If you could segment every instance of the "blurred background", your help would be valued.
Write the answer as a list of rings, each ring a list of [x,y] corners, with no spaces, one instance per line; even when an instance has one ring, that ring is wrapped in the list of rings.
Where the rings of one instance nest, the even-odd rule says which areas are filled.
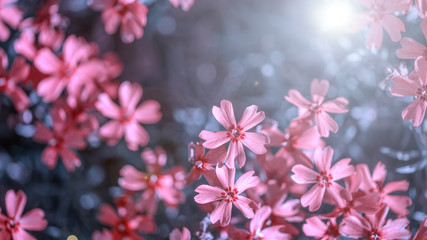
[[[246,106],[255,104],[271,119],[277,120],[283,130],[297,114],[297,108],[283,99],[290,89],[296,89],[309,98],[310,84],[313,78],[326,79],[332,83],[327,98],[344,97],[349,100],[349,113],[334,115],[340,127],[338,133],[330,136],[325,142],[335,149],[335,160],[350,156],[354,163],[367,163],[372,170],[379,160],[386,164],[388,172],[387,181],[406,180],[410,183],[409,195],[413,201],[410,211],[411,230],[415,232],[427,211],[427,181],[426,177],[427,151],[427,122],[415,129],[401,119],[401,112],[412,99],[392,97],[388,89],[389,84],[387,77],[392,69],[401,62],[394,54],[401,44],[392,42],[385,34],[382,47],[376,52],[365,48],[366,30],[352,34],[344,12],[350,5],[341,6],[326,0],[271,0],[267,1],[245,0],[196,0],[194,6],[187,12],[175,8],[166,0],[143,1],[149,8],[148,19],[143,38],[129,44],[122,43],[119,34],[106,35],[99,13],[89,9],[86,0],[60,0],[60,12],[70,20],[67,35],[76,34],[98,44],[102,53],[115,50],[125,65],[120,80],[138,82],[144,89],[143,100],[154,99],[161,102],[163,117],[159,123],[146,126],[151,138],[150,147],[162,146],[168,151],[168,166],[182,165],[189,169],[187,146],[189,142],[198,140],[198,133],[204,129],[219,130],[220,126],[211,114],[211,108],[223,99],[232,100],[238,120]],[[45,231],[33,234],[39,239],[65,239],[72,234],[83,240],[89,239],[93,231],[102,227],[96,219],[97,209],[102,202],[112,202],[121,192],[117,185],[119,170],[124,164],[131,164],[141,169],[140,151],[129,151],[123,141],[111,148],[93,136],[87,149],[78,152],[83,166],[69,174],[61,163],[52,172],[39,160],[44,146],[31,140],[35,122],[46,114],[47,107],[34,92],[29,94],[32,102],[30,110],[19,115],[4,96],[0,96],[0,196],[4,196],[7,189],[23,189],[28,196],[27,210],[38,207],[45,211],[49,226]],[[147,239],[162,239],[167,237],[172,228],[186,226],[191,230],[196,230],[204,216],[193,200],[195,184],[184,189],[188,199],[178,210],[161,207],[156,216],[157,232],[147,235]],[[425,44],[416,8],[401,17],[407,30],[403,35]],[[35,0],[22,0],[18,2],[28,15],[34,14],[39,2]],[[17,31],[10,41],[0,44],[12,57],[14,52],[11,42],[20,35]],[[413,71],[413,61],[407,61],[408,70]],[[4,197],[0,197],[0,205],[4,209]]]

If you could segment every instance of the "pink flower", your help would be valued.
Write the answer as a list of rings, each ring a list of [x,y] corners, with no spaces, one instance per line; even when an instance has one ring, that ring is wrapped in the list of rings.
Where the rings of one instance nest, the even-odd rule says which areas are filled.
[[[121,178],[119,178],[119,185],[123,188],[130,191],[143,191],[140,201],[144,206],[150,215],[154,215],[157,209],[157,201],[156,196],[165,202],[168,206],[176,208],[185,200],[185,195],[179,190],[184,186],[185,170],[181,167],[175,167],[167,171],[162,171],[167,161],[167,156],[163,148],[159,147],[154,150],[147,148],[142,152],[141,156],[148,171],[147,173],[138,170],[130,165],[125,165],[120,171]]]
[[[0,213],[0,223],[3,229],[0,232],[0,239],[4,240],[8,240],[12,239],[17,240],[37,240],[25,230],[36,231],[40,231],[46,228],[47,224],[44,211],[38,208],[32,210],[23,215],[22,216],[27,200],[27,198],[24,192],[20,190],[16,194],[14,190],[9,190],[6,194],[5,200],[7,216]]]
[[[400,42],[402,48],[397,50],[395,55],[399,58],[404,59],[415,59],[419,57],[420,56],[427,57],[427,47],[424,46],[414,40],[410,38],[403,38]],[[427,40],[427,20],[425,20],[421,23],[421,27],[425,37]]]
[[[303,151],[305,149],[310,150],[314,150],[318,147],[323,147],[324,143],[321,139],[318,131],[316,128],[309,126],[309,124],[305,122],[299,122],[293,121],[287,129],[285,129],[284,133],[277,128],[277,124],[269,126],[262,126],[261,131],[270,138],[270,142],[269,146],[276,147],[281,147],[277,154],[285,159],[294,163],[303,164],[309,167],[312,167],[312,162],[309,158]]]
[[[394,195],[389,194],[398,191],[407,191],[409,187],[409,183],[405,180],[391,182],[384,185],[384,183],[387,173],[385,166],[382,162],[378,162],[371,176],[368,166],[365,164],[360,164],[356,166],[357,171],[361,178],[361,182],[360,189],[367,193],[372,192],[378,192],[381,196],[380,203],[388,205],[393,212],[399,216],[406,216],[409,212],[406,208],[412,204],[412,200],[408,196]]]
[[[13,43],[15,51],[19,54],[23,56],[27,59],[31,61],[33,61],[35,57],[37,54],[38,49],[35,45],[35,36],[33,32],[31,31],[23,31],[19,36]]]
[[[423,218],[425,219],[421,222],[419,229],[413,239],[414,240],[427,240],[427,218]]]
[[[316,149],[314,156],[314,160],[318,172],[303,165],[297,165],[292,168],[293,175],[292,178],[295,182],[302,184],[309,183],[315,183],[315,185],[308,190],[301,198],[301,203],[303,207],[309,206],[309,211],[315,211],[319,209],[324,197],[325,191],[335,200],[338,205],[342,203],[342,198],[339,194],[343,194],[347,191],[341,186],[334,181],[350,176],[354,173],[354,167],[348,164],[352,160],[348,158],[338,161],[331,169],[331,163],[334,150],[328,146],[323,150],[320,148]]]
[[[41,6],[38,11],[35,18],[27,18],[21,23],[20,28],[22,30],[31,32],[34,34],[38,34],[38,44],[42,47],[46,47],[51,49],[55,51],[60,48],[65,36],[64,30],[68,26],[68,21],[65,17],[58,13],[59,7],[58,0],[48,0],[42,2]]]
[[[42,153],[42,162],[47,165],[52,170],[57,164],[58,155],[60,156],[64,165],[69,172],[74,171],[76,167],[80,167],[81,163],[78,157],[70,148],[82,149],[86,147],[85,137],[81,132],[69,125],[71,123],[66,118],[64,110],[55,104],[51,111],[51,115],[53,124],[53,130],[48,129],[46,126],[39,122],[36,123],[36,131],[33,137],[35,141],[48,144],[48,146]]]
[[[246,108],[238,124],[236,124],[233,107],[231,102],[227,100],[222,100],[220,109],[214,105],[212,112],[217,121],[228,130],[226,131],[213,132],[204,130],[200,133],[199,137],[207,141],[203,143],[203,146],[209,149],[217,148],[225,143],[230,142],[225,160],[225,164],[230,168],[234,168],[235,164],[235,160],[237,157],[237,162],[240,169],[245,164],[246,158],[243,145],[247,146],[250,150],[259,155],[268,152],[264,145],[270,142],[269,141],[268,137],[263,134],[250,132],[246,132],[264,120],[265,116],[264,112],[257,112],[258,107],[256,105],[252,105]]]
[[[299,108],[299,117],[294,120],[314,121],[321,136],[324,137],[329,137],[329,131],[336,133],[338,130],[338,126],[336,122],[331,118],[328,112],[333,113],[344,113],[349,110],[345,106],[349,103],[346,99],[341,97],[325,102],[323,102],[329,87],[329,82],[326,80],[319,81],[318,79],[314,79],[311,84],[311,90],[312,102],[309,101],[301,95],[301,93],[294,89],[290,90],[288,94],[290,96],[285,96],[285,99]]]
[[[139,146],[146,146],[149,140],[149,135],[139,123],[152,124],[157,122],[161,119],[162,115],[159,111],[160,105],[157,101],[151,100],[146,101],[137,106],[142,96],[143,91],[140,85],[136,83],[132,83],[125,81],[121,83],[119,90],[119,102],[120,106],[114,103],[108,95],[104,93],[99,95],[98,101],[96,105],[97,110],[101,112],[104,116],[113,119],[101,127],[100,132],[101,137],[107,140],[110,145],[116,144],[124,135],[127,145],[130,150],[136,151]]]
[[[370,239],[375,240],[379,239],[384,240],[388,239],[392,240],[403,240],[410,239],[411,233],[407,228],[409,220],[405,218],[401,218],[394,220],[389,219],[386,223],[386,218],[388,211],[388,207],[383,207],[374,215],[369,215],[362,217],[359,215],[353,216],[348,216],[344,218],[341,224],[340,229],[341,234],[346,237]]]
[[[5,41],[9,39],[10,37],[10,31],[7,25],[15,29],[18,27],[22,19],[23,15],[22,11],[16,6],[16,4],[17,0],[0,0],[0,41]]]
[[[169,238],[171,240],[191,240],[191,234],[189,230],[185,227],[182,228],[182,233],[180,232],[178,228],[172,229],[174,230],[170,233]]]
[[[148,10],[146,6],[140,2],[136,0],[90,0],[90,5],[93,9],[98,11],[102,11],[102,19],[105,25],[105,31],[109,34],[114,34],[117,30],[120,24],[121,39],[125,43],[131,43],[136,39],[140,39],[143,35],[143,28],[146,24],[147,19],[146,17]]]
[[[264,225],[270,216],[272,211],[269,206],[264,206],[257,210],[257,211],[252,219],[250,223],[249,229],[250,231],[245,230],[241,229],[233,229],[230,233],[230,239],[234,240],[247,239],[282,239],[284,240],[293,238],[287,233],[281,231],[281,229],[285,229],[285,225],[279,225],[264,227]]]
[[[102,204],[99,209],[98,220],[103,224],[112,227],[111,234],[113,236],[112,240],[121,240],[125,239],[138,240],[144,240],[144,238],[138,235],[138,232],[151,233],[155,231],[156,227],[155,223],[153,218],[148,216],[142,215],[137,215],[135,211],[135,206],[129,203],[124,214],[117,214],[115,210],[110,205],[106,204]],[[109,235],[108,233],[104,233],[104,235]]]
[[[416,5],[418,9],[419,14],[421,18],[425,18],[427,15],[427,2],[423,0],[415,0]]]
[[[176,8],[181,7],[184,11],[188,11],[192,6],[194,4],[194,0],[169,0],[170,3]]]
[[[26,93],[20,88],[19,83],[20,83],[27,79],[30,71],[30,68],[23,58],[17,57],[13,63],[9,71],[7,71],[8,61],[6,53],[0,48],[0,93],[3,93],[11,99],[14,105],[15,109],[19,112],[23,112],[29,107],[30,103],[29,99]]]
[[[336,218],[344,214],[344,216],[351,215],[358,215],[358,211],[365,214],[375,214],[379,210],[380,206],[377,204],[380,200],[380,194],[376,192],[363,192],[358,189],[360,185],[363,177],[360,172],[356,172],[356,173],[344,179],[346,188],[350,195],[346,196],[347,198],[343,199],[344,203],[342,205],[345,207],[336,207],[332,212],[327,214],[323,214],[322,216],[330,218]]]
[[[327,224],[324,223],[318,216],[314,216],[306,219],[306,223],[303,226],[303,230],[305,235],[310,237],[314,237],[315,239],[328,240],[333,240],[337,239],[340,235],[339,229],[335,218],[332,218],[328,220]]]
[[[190,172],[187,177],[187,184],[190,184],[200,178],[200,176],[208,170],[214,170],[211,165],[215,165],[219,162],[224,161],[227,151],[225,145],[221,145],[221,146],[215,149],[210,150],[209,152],[205,154],[205,149],[201,142],[193,142],[189,144],[190,156],[190,162],[194,164]],[[209,177],[209,175],[205,175],[205,177]]]
[[[409,96],[415,97],[414,101],[407,107],[403,110],[402,114],[402,118],[406,121],[412,120],[413,126],[419,126],[423,122],[426,108],[427,108],[427,60],[420,56],[415,62],[415,72],[411,73],[409,77],[398,76],[394,76],[392,79],[394,85],[390,87],[390,91],[392,95],[400,97],[404,97]]]
[[[195,201],[200,204],[204,204],[218,201],[215,208],[211,214],[210,219],[213,224],[220,220],[221,226],[226,226],[230,224],[232,207],[233,204],[242,212],[245,217],[251,218],[255,215],[250,205],[254,205],[254,202],[248,198],[244,197],[240,195],[247,189],[256,186],[259,182],[259,177],[253,177],[254,171],[250,171],[243,174],[234,184],[235,174],[235,168],[229,168],[219,163],[216,168],[216,174],[221,185],[216,186],[202,185],[197,187],[195,190],[199,194],[194,197]]]
[[[392,41],[397,42],[401,39],[401,32],[405,32],[405,27],[402,21],[391,13],[408,10],[411,4],[412,0],[355,0],[360,4],[369,9],[367,12],[361,13],[355,21],[361,26],[358,27],[362,28],[369,24],[370,24],[370,29],[366,40],[366,44],[367,48],[371,49],[372,48],[379,49],[382,43],[383,37],[383,27],[389,35]]]
[[[39,84],[37,88],[37,92],[45,101],[50,102],[56,100],[67,86],[71,93],[73,89],[81,82],[89,79],[82,78],[82,74],[79,74],[78,69],[80,63],[87,60],[91,53],[91,47],[83,38],[72,35],[65,40],[63,48],[63,54],[58,58],[49,48],[44,48],[40,50],[34,60],[34,65],[39,69],[41,73],[45,74],[49,77],[44,78]]]

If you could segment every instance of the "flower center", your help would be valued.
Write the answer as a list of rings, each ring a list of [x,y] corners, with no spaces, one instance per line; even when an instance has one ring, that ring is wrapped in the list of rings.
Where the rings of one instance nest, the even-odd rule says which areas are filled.
[[[157,175],[151,175],[150,177],[150,181],[153,183],[157,183],[158,182],[158,178]]]
[[[195,162],[195,165],[197,169],[203,169],[203,162],[199,160]]]
[[[0,77],[0,87],[2,87],[6,85],[6,79],[2,77]]]
[[[264,238],[264,236],[258,228],[257,231],[255,234],[250,234],[249,238],[247,239],[250,240],[263,240]]]
[[[236,202],[234,201],[238,200],[238,192],[236,188],[230,189],[232,188],[228,187],[221,193],[222,196],[220,197],[224,198],[225,201],[232,202]]]
[[[425,85],[423,86],[418,88],[417,91],[417,97],[420,98],[421,101],[426,102],[427,100],[427,85]]]
[[[231,129],[228,133],[228,137],[231,137],[232,139],[232,141],[236,142],[240,140],[243,140],[245,137],[245,133],[243,132],[241,127],[239,126],[235,127],[237,128]]]
[[[125,223],[121,223],[117,226],[117,230],[120,232],[125,232],[126,230],[126,224]]]
[[[333,179],[332,175],[327,173],[323,173],[323,175],[321,172],[320,176],[317,177],[317,181],[320,183],[318,183],[320,187],[329,187],[332,183],[332,179]]]
[[[15,226],[16,224],[17,223],[13,220],[15,219],[10,219],[9,221],[9,225],[12,230]]]
[[[374,232],[374,233],[371,234],[370,239],[372,240],[376,240],[381,239],[381,237],[379,233]]]
[[[371,9],[369,14],[371,18],[374,22],[376,22],[380,20],[384,17],[384,10],[382,6],[376,3],[372,5],[370,9]]]

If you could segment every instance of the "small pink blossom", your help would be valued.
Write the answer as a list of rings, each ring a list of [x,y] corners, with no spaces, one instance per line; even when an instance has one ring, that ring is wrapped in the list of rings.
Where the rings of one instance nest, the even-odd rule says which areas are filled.
[[[358,239],[361,238],[375,240],[388,240],[386,239],[395,240],[405,240],[410,239],[411,233],[407,228],[409,220],[405,218],[399,218],[395,220],[389,219],[386,223],[386,219],[388,211],[388,207],[383,207],[374,215],[367,215],[363,217],[359,215],[353,216],[355,215],[348,216],[344,218],[340,226],[340,232],[343,236],[350,237]]]
[[[170,233],[169,238],[171,240],[191,240],[191,234],[189,230],[185,227],[184,228],[183,226],[182,231],[181,233],[178,228],[172,229],[174,230]]]
[[[393,15],[394,12],[400,12],[407,11],[411,4],[412,0],[354,0],[369,10],[358,15],[358,17],[354,21],[359,25],[358,28],[362,28],[370,24],[370,29],[366,41],[366,46],[370,49],[372,48],[379,49],[382,43],[383,39],[383,27],[389,35],[392,41],[396,42],[400,41],[401,37],[401,32],[405,32],[405,27],[403,23],[400,19]]]
[[[58,157],[60,156],[64,165],[69,172],[74,171],[76,167],[80,167],[81,163],[78,157],[70,148],[82,149],[86,147],[85,136],[78,130],[70,126],[66,113],[59,105],[54,105],[51,111],[51,116],[53,124],[53,129],[51,130],[41,123],[39,122],[36,123],[36,131],[33,137],[35,141],[48,144],[48,146],[42,153],[42,162],[52,169],[56,166]]]
[[[148,12],[148,8],[142,3],[137,0],[91,0],[89,4],[93,9],[98,11],[102,11],[102,19],[105,25],[105,31],[109,34],[114,34],[117,30],[120,24],[121,40],[125,43],[130,43],[137,39],[142,38],[143,34],[143,27],[145,27],[147,20],[146,16]]]
[[[0,93],[3,93],[11,99],[15,108],[19,112],[23,112],[29,107],[30,103],[29,99],[27,95],[21,88],[18,84],[27,79],[30,71],[30,68],[23,58],[17,57],[13,63],[9,71],[7,69],[8,65],[8,61],[6,53],[0,48]]]
[[[320,148],[316,149],[314,156],[315,165],[318,172],[315,172],[314,170],[303,165],[297,165],[292,168],[293,175],[292,179],[296,182],[301,184],[312,183],[316,184],[310,188],[301,198],[301,204],[305,207],[309,206],[309,211],[315,211],[320,208],[325,192],[335,200],[338,205],[342,203],[342,199],[341,195],[347,191],[334,181],[350,176],[354,173],[354,167],[348,164],[352,160],[348,158],[338,161],[331,169],[331,163],[334,150],[328,146],[323,150]]]
[[[23,191],[16,192],[13,190],[9,190],[6,194],[5,200],[7,216],[0,213],[0,222],[2,229],[0,232],[0,239],[5,240],[37,240],[25,230],[36,231],[40,231],[46,229],[47,223],[44,211],[38,208],[31,210],[25,214],[23,214],[24,208],[27,201],[27,197]]]
[[[220,221],[221,226],[226,226],[230,224],[232,207],[234,205],[242,212],[245,217],[250,218],[254,217],[254,212],[251,207],[255,203],[251,200],[241,195],[246,189],[256,186],[259,182],[259,177],[253,177],[254,171],[249,171],[244,174],[234,183],[235,175],[235,168],[229,168],[226,166],[219,163],[216,168],[216,174],[220,184],[217,186],[202,185],[197,187],[195,190],[199,194],[194,197],[195,201],[200,204],[204,204],[212,202],[218,202],[210,217],[211,222],[214,223]]]
[[[399,58],[404,59],[416,59],[421,56],[423,57],[427,57],[427,47],[424,46],[414,40],[410,38],[403,38],[400,42],[402,48],[397,50],[395,55]],[[421,23],[421,27],[425,37],[427,40],[427,20],[425,20]]]
[[[99,209],[98,220],[103,224],[112,227],[112,229],[110,233],[103,232],[104,235],[112,235],[112,239],[115,240],[131,239],[132,240],[144,240],[144,237],[139,236],[138,232],[151,233],[155,231],[156,227],[155,223],[153,218],[149,216],[141,215],[136,214],[135,207],[130,201],[126,207],[126,211],[122,214],[115,211],[112,206],[106,204],[102,204]]]
[[[68,20],[58,12],[59,8],[59,0],[48,0],[42,2],[41,6],[37,12],[36,16],[33,18],[27,18],[23,20],[19,28],[24,31],[28,31],[34,34],[38,34],[37,42],[40,47],[46,47],[51,49],[55,51],[59,49],[65,37],[64,31],[68,24]]]
[[[40,50],[34,60],[34,64],[40,72],[47,75],[49,77],[44,78],[39,84],[37,88],[37,92],[46,102],[51,102],[57,99],[66,87],[71,92],[81,82],[89,79],[82,78],[82,74],[79,71],[79,64],[89,58],[91,53],[91,46],[81,37],[76,37],[75,35],[71,35],[65,40],[61,56],[57,57],[50,49],[44,48]]]
[[[328,240],[334,240],[339,239],[340,234],[338,225],[335,218],[330,218],[326,224],[317,216],[315,216],[306,219],[306,223],[302,227],[305,235],[310,237],[314,237],[315,239]]]
[[[21,21],[23,16],[23,12],[16,6],[17,0],[0,0],[0,41],[5,41],[9,39],[10,37],[10,31],[8,27],[9,26],[14,29],[16,29],[19,25]]]
[[[412,204],[412,200],[408,196],[400,195],[392,195],[390,194],[396,191],[407,191],[409,187],[409,183],[405,180],[391,182],[384,184],[387,173],[385,166],[382,162],[378,162],[371,175],[368,166],[365,164],[358,164],[356,167],[358,173],[361,177],[361,182],[360,189],[367,193],[372,192],[376,192],[380,194],[381,198],[379,202],[384,204],[388,206],[393,212],[399,216],[406,216],[409,212],[407,208],[409,206]]]
[[[111,98],[105,93],[99,95],[98,101],[96,105],[97,110],[103,114],[104,116],[112,119],[101,127],[99,131],[102,138],[106,139],[108,144],[112,145],[116,144],[124,135],[127,145],[130,150],[136,151],[139,146],[146,146],[149,140],[149,136],[145,129],[139,123],[152,124],[157,122],[161,119],[162,115],[159,110],[160,109],[160,105],[157,101],[149,100],[143,102],[137,106],[142,96],[143,91],[140,85],[136,83],[132,83],[125,81],[119,87],[119,105],[113,102]]]
[[[156,196],[163,201],[169,206],[175,208],[185,200],[185,195],[180,190],[184,185],[185,171],[182,167],[178,166],[166,171],[162,170],[167,161],[167,155],[163,148],[157,147],[154,152],[152,149],[146,149],[142,152],[141,157],[147,169],[147,172],[142,172],[130,165],[125,165],[120,171],[119,185],[123,188],[130,191],[141,191],[143,192],[139,203],[144,205],[145,209],[150,215],[154,215],[157,209],[157,201]]]
[[[394,76],[392,79],[394,85],[390,87],[390,91],[392,95],[400,97],[405,97],[410,96],[415,98],[413,102],[407,107],[403,110],[402,114],[402,118],[406,121],[412,120],[412,126],[419,126],[423,122],[427,105],[427,60],[420,56],[415,62],[415,71],[411,73],[409,77],[398,76]]]
[[[269,206],[264,206],[257,210],[254,216],[251,220],[249,227],[249,231],[235,228],[231,231],[229,236],[231,240],[249,239],[282,239],[284,240],[293,238],[287,233],[280,231],[287,228],[283,225],[268,226],[266,222],[270,216],[272,211]],[[264,227],[266,223],[267,227]]]
[[[296,164],[303,164],[309,167],[312,167],[312,162],[309,158],[302,150],[314,150],[318,147],[324,147],[324,143],[321,139],[318,130],[305,122],[297,122],[293,121],[287,129],[283,133],[277,128],[277,124],[269,126],[262,126],[260,131],[266,135],[270,138],[270,142],[267,146],[276,147],[280,147],[279,151],[276,153],[288,161],[290,161]]]
[[[285,99],[291,103],[297,106],[299,111],[299,117],[294,120],[314,121],[321,136],[324,137],[328,137],[330,131],[336,133],[338,130],[338,125],[331,117],[328,113],[344,113],[348,111],[346,107],[348,103],[346,99],[341,97],[325,102],[324,103],[324,99],[328,90],[329,86],[329,82],[326,80],[319,81],[318,79],[314,79],[311,84],[311,92],[312,100],[311,102],[302,96],[300,92],[294,89],[290,90],[288,94],[290,96],[285,96]]]
[[[184,11],[188,11],[192,6],[194,4],[194,0],[169,0],[170,3],[176,8],[181,7]]]
[[[236,121],[233,108],[231,101],[226,100],[222,100],[220,109],[216,106],[213,107],[212,112],[216,119],[227,131],[212,132],[210,131],[204,130],[200,133],[199,137],[207,141],[203,143],[203,146],[209,149],[217,148],[225,143],[230,142],[225,160],[225,164],[230,168],[235,168],[235,159],[237,159],[238,166],[241,168],[245,164],[246,158],[245,152],[242,145],[244,145],[256,154],[260,155],[268,152],[264,145],[269,143],[269,138],[262,133],[246,132],[264,120],[265,116],[264,112],[257,112],[258,108],[256,105],[252,105],[246,108],[240,120],[236,125]]]
[[[200,176],[209,170],[214,170],[211,165],[215,165],[219,162],[223,162],[226,156],[227,151],[225,145],[221,145],[220,147],[210,150],[209,152],[205,154],[205,149],[201,142],[192,142],[189,146],[190,162],[194,164],[190,172],[187,177],[187,184],[190,184],[200,178]],[[203,175],[207,178],[211,175]]]

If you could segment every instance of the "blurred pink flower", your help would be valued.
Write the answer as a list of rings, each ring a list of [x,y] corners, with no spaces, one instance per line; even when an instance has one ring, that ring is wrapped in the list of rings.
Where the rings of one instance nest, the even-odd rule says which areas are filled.
[[[17,53],[23,56],[27,59],[31,61],[33,61],[35,57],[37,54],[38,49],[35,44],[35,36],[33,32],[31,31],[22,31],[18,38],[13,42],[14,48]]]
[[[142,172],[130,165],[125,165],[120,171],[121,176],[118,181],[120,186],[125,189],[131,191],[143,191],[139,204],[143,204],[142,208],[147,211],[150,215],[154,215],[157,209],[157,201],[156,196],[165,202],[168,206],[176,208],[185,200],[185,196],[179,189],[184,188],[185,171],[181,166],[177,166],[167,171],[163,171],[163,167],[166,165],[167,159],[167,155],[163,148],[158,147],[154,150],[147,148],[142,152],[141,157],[148,172]]]
[[[82,82],[89,79],[82,77],[84,74],[78,72],[79,64],[89,58],[91,54],[91,46],[86,42],[84,38],[71,35],[65,40],[61,56],[57,57],[50,49],[46,48],[39,50],[34,60],[34,64],[40,72],[47,75],[49,77],[44,78],[39,84],[37,88],[37,92],[46,102],[52,102],[58,98],[66,87],[71,92]]]
[[[402,48],[397,50],[395,55],[399,58],[404,59],[416,59],[421,56],[423,57],[427,57],[427,47],[424,46],[414,40],[410,38],[403,38],[400,42]],[[427,40],[427,20],[425,20],[421,23],[421,27],[425,37]]]
[[[201,142],[193,142],[189,144],[190,156],[190,162],[194,165],[191,170],[187,177],[187,184],[190,184],[197,180],[203,174],[208,170],[213,170],[212,165],[216,165],[219,162],[223,162],[226,156],[227,151],[225,145],[221,145],[220,147],[210,150],[209,152],[205,154],[205,149]],[[206,178],[209,178],[209,175],[205,175]]]
[[[19,25],[21,21],[23,16],[23,12],[16,6],[17,0],[0,0],[0,41],[5,41],[9,39],[10,37],[10,31],[8,27],[9,26],[14,29],[16,29]]]
[[[314,150],[318,147],[324,147],[324,143],[321,139],[321,137],[316,127],[311,127],[308,123],[301,121],[297,122],[293,121],[287,129],[283,133],[277,128],[277,124],[269,126],[261,126],[263,127],[259,130],[270,138],[270,142],[267,146],[277,147],[281,147],[277,153],[279,155],[288,161],[290,161],[294,164],[302,164],[312,168],[312,162],[309,158],[302,150]]]
[[[65,17],[58,13],[59,7],[59,0],[47,0],[42,2],[41,6],[37,12],[36,16],[33,18],[27,18],[23,20],[20,26],[21,30],[30,32],[34,34],[38,34],[37,37],[38,43],[40,47],[46,47],[51,49],[55,51],[58,50],[63,42],[65,35],[64,31],[68,25],[68,21]]]
[[[220,109],[216,106],[213,107],[212,112],[216,119],[227,131],[212,132],[210,131],[204,130],[200,133],[199,137],[207,141],[203,143],[203,146],[209,149],[217,148],[225,143],[230,142],[225,160],[225,164],[230,168],[235,168],[235,159],[237,158],[238,167],[243,167],[246,161],[246,157],[243,144],[256,154],[260,155],[268,152],[264,145],[269,143],[269,138],[262,133],[246,132],[264,120],[265,116],[264,111],[257,112],[258,107],[256,105],[252,105],[246,108],[238,124],[236,124],[233,107],[231,102],[227,100],[222,100]]]
[[[105,31],[109,34],[114,34],[117,30],[120,24],[121,40],[125,43],[131,43],[136,39],[140,39],[143,35],[143,27],[145,27],[147,20],[146,16],[148,12],[148,8],[142,3],[137,0],[90,0],[89,4],[93,9],[98,11],[102,11],[102,19],[105,25]]]
[[[0,213],[0,223],[2,228],[0,231],[0,239],[5,240],[37,240],[25,230],[36,231],[40,231],[46,228],[47,224],[44,211],[38,208],[32,210],[23,215],[24,208],[26,204],[27,200],[25,193],[21,190],[15,193],[15,190],[9,190],[6,194],[5,201],[7,216]]]
[[[19,112],[23,112],[30,106],[30,101],[27,95],[21,88],[18,84],[27,79],[30,71],[30,68],[23,58],[17,57],[13,63],[9,71],[7,70],[8,66],[8,59],[6,54],[0,47],[0,93],[3,93],[11,99],[15,108]]]
[[[405,28],[404,24],[400,19],[393,15],[394,12],[407,11],[411,4],[412,0],[356,0],[354,1],[369,9],[365,12],[359,14],[355,20],[358,29],[361,29],[370,24],[370,29],[366,40],[366,44],[367,48],[371,49],[372,48],[379,49],[382,43],[383,37],[383,27],[389,35],[392,41],[396,42],[400,41],[401,37],[401,32],[405,32]]]
[[[230,236],[229,236],[231,240],[250,239],[281,239],[285,240],[288,239],[292,239],[291,235],[282,231],[286,229],[284,225],[269,226],[266,222],[270,216],[272,211],[270,206],[264,206],[257,210],[254,216],[251,220],[249,227],[249,231],[242,229],[234,228],[230,232]]]
[[[178,228],[172,229],[174,230],[170,233],[169,238],[171,240],[191,240],[191,234],[189,230],[185,227],[184,228],[183,226],[182,231],[181,233]]]
[[[376,192],[380,194],[381,198],[379,202],[389,206],[394,213],[399,216],[406,216],[409,212],[407,208],[409,206],[412,204],[412,200],[408,196],[398,195],[389,195],[396,191],[407,191],[409,187],[409,183],[405,180],[397,181],[390,182],[384,185],[387,173],[385,166],[382,162],[378,162],[371,175],[368,166],[365,164],[358,164],[356,167],[358,173],[361,178],[361,182],[360,189],[367,193],[372,192]]]
[[[285,96],[285,99],[291,103],[297,106],[299,111],[299,116],[293,120],[313,121],[316,125],[319,132],[322,137],[329,137],[329,131],[336,133],[338,130],[338,126],[336,122],[332,119],[328,112],[333,113],[344,113],[348,111],[346,107],[348,103],[346,99],[341,97],[325,102],[323,102],[329,87],[329,82],[326,80],[319,81],[318,79],[313,79],[311,86],[311,92],[312,100],[311,102],[302,96],[300,92],[294,89],[290,90],[288,94],[290,96]]]
[[[354,173],[354,167],[348,164],[352,160],[348,158],[338,161],[331,169],[331,163],[334,150],[328,146],[323,150],[320,148],[316,149],[314,156],[314,160],[318,172],[303,165],[297,165],[292,168],[293,175],[292,178],[295,182],[302,184],[311,183],[315,183],[301,198],[301,204],[305,207],[309,206],[309,211],[315,211],[319,209],[324,197],[325,191],[335,200],[338,205],[342,204],[342,199],[341,195],[345,194],[346,190],[334,181],[350,176]]]
[[[48,129],[46,126],[39,122],[36,123],[36,130],[33,137],[35,141],[48,144],[48,146],[42,153],[42,162],[47,165],[52,170],[57,164],[58,155],[60,156],[64,165],[69,172],[73,171],[81,165],[80,159],[78,157],[70,148],[83,149],[86,147],[85,137],[83,133],[71,125],[69,119],[66,115],[66,111],[62,108],[60,102],[52,108],[51,115],[53,126],[53,130]]]
[[[406,121],[412,120],[412,126],[419,126],[423,122],[427,105],[427,60],[423,57],[418,57],[415,63],[415,71],[411,73],[409,77],[398,76],[394,76],[392,79],[394,85],[390,87],[390,91],[392,95],[400,97],[406,97],[408,96],[415,97],[414,101],[407,107],[403,110],[402,114],[402,118]]]
[[[411,232],[407,228],[409,220],[405,218],[399,218],[395,220],[389,219],[386,223],[386,219],[388,211],[388,207],[384,206],[374,215],[367,215],[363,217],[359,215],[353,216],[355,215],[348,216],[344,218],[340,226],[340,232],[343,236],[355,238],[357,239],[362,238],[366,239],[397,240],[406,240],[411,238]]]
[[[132,83],[125,81],[121,83],[119,89],[119,105],[113,102],[111,98],[107,94],[103,93],[99,95],[96,105],[97,110],[103,114],[104,116],[112,119],[101,127],[99,131],[102,138],[106,139],[108,144],[112,145],[116,144],[124,135],[128,148],[134,151],[138,150],[138,146],[146,146],[149,141],[149,136],[145,129],[139,123],[152,124],[157,122],[161,119],[162,115],[159,110],[161,105],[156,101],[152,100],[145,101],[137,106],[138,103],[142,97],[143,91],[140,85],[136,83]]]
[[[145,239],[138,234],[139,232],[146,233],[151,233],[156,230],[156,226],[153,218],[148,216],[136,214],[135,207],[132,203],[134,202],[130,202],[126,207],[126,212],[123,214],[117,214],[113,207],[107,204],[102,204],[99,209],[98,220],[103,224],[112,227],[111,234],[104,232],[103,235],[112,235],[112,240],[121,240],[125,239],[136,240],[143,240]]]
[[[307,218],[305,223],[302,228],[305,235],[310,237],[314,237],[315,239],[328,240],[334,240],[341,236],[339,230],[337,223],[335,218],[330,218],[326,224],[317,216],[312,216],[314,217]]]
[[[251,206],[255,203],[250,199],[239,195],[247,189],[256,186],[259,182],[259,177],[253,177],[254,171],[250,171],[243,174],[234,184],[235,174],[235,168],[229,168],[226,166],[219,163],[216,168],[216,174],[220,184],[217,186],[202,185],[197,187],[194,192],[200,193],[194,197],[195,201],[200,204],[204,204],[218,201],[215,208],[211,214],[210,219],[213,224],[220,220],[221,226],[226,226],[230,224],[232,207],[233,204],[242,212],[245,217],[250,218],[254,217],[254,212]]]
[[[188,11],[192,6],[194,4],[194,0],[169,0],[170,3],[176,8],[181,7],[184,11]]]

